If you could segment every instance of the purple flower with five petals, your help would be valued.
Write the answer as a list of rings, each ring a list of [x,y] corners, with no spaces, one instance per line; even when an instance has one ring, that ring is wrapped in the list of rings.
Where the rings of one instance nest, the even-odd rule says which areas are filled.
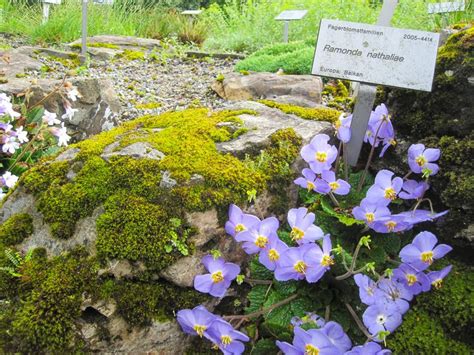
[[[276,344],[285,355],[307,355],[311,354],[324,355],[340,355],[341,353],[339,349],[335,347],[324,332],[318,329],[311,329],[306,331],[301,328],[297,327],[294,330],[294,334],[293,345],[286,342],[276,341]]]
[[[442,286],[443,279],[449,274],[452,268],[452,265],[448,265],[448,266],[439,271],[433,271],[428,273],[427,276],[428,277],[430,281],[432,286],[436,289],[440,289]]]
[[[197,275],[194,280],[194,287],[198,292],[207,293],[215,297],[223,297],[233,280],[236,278],[240,271],[240,267],[235,264],[226,262],[221,258],[214,259],[211,255],[207,255],[202,260],[202,262],[206,268],[210,273],[202,275]]]
[[[332,321],[328,321],[321,330],[324,332],[333,345],[337,347],[342,353],[348,350],[352,347],[352,342],[344,331],[342,327],[339,323]]]
[[[393,307],[388,307],[384,305],[377,303],[368,307],[363,314],[363,322],[369,331],[372,336],[376,337],[379,332],[384,331],[388,331],[393,332],[402,322],[402,315]]]
[[[318,227],[313,224],[315,220],[315,213],[309,213],[307,208],[302,207],[297,209],[290,209],[288,213],[288,222],[291,228],[290,237],[299,245],[307,243],[313,242],[320,239],[324,237],[323,231]]]
[[[399,215],[390,215],[392,216],[382,217],[370,226],[373,230],[379,233],[395,233],[407,230],[412,228],[412,224],[408,223],[404,217]]]
[[[336,159],[338,153],[336,147],[328,144],[329,136],[325,134],[318,134],[313,138],[309,144],[304,146],[301,151],[301,155],[305,161],[309,163],[312,171],[318,174],[325,170],[329,170],[332,164]]]
[[[425,181],[419,182],[418,182],[414,180],[408,180],[403,183],[402,191],[399,193],[399,197],[406,200],[413,199],[419,199],[423,197],[425,193],[429,188],[430,186]]]
[[[282,254],[288,249],[288,246],[282,241],[278,238],[271,238],[266,248],[259,253],[259,262],[267,268],[268,270],[273,271],[275,270],[278,264]]]
[[[351,129],[352,115],[345,116],[344,114],[341,114],[337,120],[334,124],[334,128],[336,129],[337,138],[342,142],[345,143],[349,142],[349,141],[351,137]]]
[[[382,349],[380,345],[374,342],[369,342],[363,345],[355,346],[352,350],[345,353],[343,354],[346,355],[391,355],[392,353],[390,350],[386,349]]]
[[[392,178],[394,173],[388,170],[380,170],[377,174],[375,180],[375,184],[370,187],[367,193],[367,199],[373,203],[387,206],[391,201],[395,200],[403,185],[403,179],[399,177]]]
[[[334,172],[329,170],[326,170],[321,173],[321,179],[316,179],[315,185],[316,183],[315,191],[322,194],[326,194],[330,192],[340,195],[347,195],[350,190],[350,184],[345,181],[341,179],[336,180],[336,176]]]
[[[212,323],[219,317],[211,313],[204,307],[200,305],[191,310],[187,309],[181,310],[177,312],[177,320],[181,327],[184,332],[191,335],[198,335],[201,337],[206,336],[204,337],[209,338],[207,332]]]
[[[403,314],[407,312],[409,308],[409,301],[413,300],[413,295],[411,291],[403,284],[393,279],[384,278],[378,282],[377,287],[380,292],[378,292],[378,296],[376,300],[376,304],[390,308],[394,308],[398,313]]]
[[[241,209],[237,205],[231,204],[229,208],[229,219],[225,225],[225,229],[228,234],[234,237],[239,233],[243,231],[251,229],[253,226],[257,225],[260,221],[256,216],[249,214],[243,213]]]
[[[263,220],[258,224],[253,226],[250,230],[246,230],[238,234],[235,239],[239,242],[243,242],[243,248],[247,254],[255,254],[265,249],[268,245],[271,239],[278,238],[277,233],[278,228],[279,224],[278,220],[274,217],[270,217]]]
[[[356,284],[359,288],[359,294],[361,302],[367,305],[371,305],[374,304],[378,296],[377,290],[377,285],[372,279],[367,276],[363,274],[354,274],[354,280]]]
[[[222,351],[224,355],[238,355],[242,354],[245,350],[245,346],[242,342],[249,342],[249,337],[243,333],[234,329],[229,323],[221,319],[216,319],[211,325],[207,332],[208,338],[212,342]]]
[[[436,245],[438,241],[435,235],[429,232],[425,231],[418,234],[411,243],[402,248],[399,255],[403,263],[407,263],[414,267],[418,270],[423,271],[431,265],[435,259],[440,259],[453,249],[451,247],[445,244]]]
[[[295,184],[301,187],[310,191],[314,190],[315,188],[316,183],[315,182],[317,178],[316,174],[310,169],[305,167],[302,171],[302,173],[303,177],[300,177],[295,180],[294,181]]]
[[[371,113],[368,124],[368,128],[366,134],[364,138],[364,142],[368,142],[373,146],[377,147],[381,141],[390,144],[391,140],[394,140],[395,133],[389,115],[388,110],[384,104],[381,104]]]
[[[440,150],[432,148],[427,148],[422,144],[414,144],[409,147],[408,152],[408,163],[412,172],[417,173],[424,173],[426,170],[430,176],[435,175],[439,169],[439,165],[432,163],[439,159],[440,155]]]
[[[413,267],[408,264],[403,263],[397,268],[393,270],[393,278],[403,284],[413,295],[417,295],[423,292],[429,291],[431,287],[429,278],[422,272],[418,271]]]
[[[385,206],[381,206],[374,203],[370,201],[366,198],[361,201],[360,206],[355,207],[352,212],[354,216],[357,220],[361,220],[366,222],[370,226],[374,222],[381,219],[381,218],[390,216],[391,214],[390,210]]]

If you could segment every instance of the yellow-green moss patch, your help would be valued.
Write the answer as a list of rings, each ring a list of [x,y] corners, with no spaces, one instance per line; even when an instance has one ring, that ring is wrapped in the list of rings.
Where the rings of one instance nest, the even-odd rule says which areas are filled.
[[[6,245],[6,246],[19,244],[33,233],[33,221],[32,217],[28,214],[24,213],[16,214],[13,215],[3,223],[0,226],[0,245]],[[4,252],[1,249],[0,252]]]
[[[331,108],[306,108],[288,104],[284,104],[269,100],[259,100],[259,102],[273,108],[276,108],[288,114],[294,114],[304,119],[319,121],[335,122],[338,118],[342,112]]]
[[[151,102],[149,103],[141,104],[137,104],[135,107],[138,109],[154,109],[159,108],[163,105],[161,103],[155,102]]]
[[[115,55],[116,58],[121,58],[127,60],[133,61],[134,60],[144,60],[145,58],[145,53],[141,51],[126,49],[124,51]]]

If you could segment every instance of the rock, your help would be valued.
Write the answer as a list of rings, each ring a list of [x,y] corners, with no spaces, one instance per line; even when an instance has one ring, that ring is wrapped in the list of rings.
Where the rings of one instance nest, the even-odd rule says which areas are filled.
[[[192,287],[194,283],[195,276],[206,273],[205,269],[201,262],[202,257],[206,254],[199,253],[194,255],[188,256],[180,259],[174,264],[170,266],[161,272],[160,271],[160,276],[180,287]]]
[[[23,75],[25,71],[36,70],[40,71],[43,64],[39,61],[32,58],[28,55],[22,53],[18,50],[13,50],[6,52],[0,52],[0,78],[5,77],[9,81],[12,79],[16,78],[17,75]],[[0,91],[2,91],[2,85],[0,85]]]
[[[169,171],[164,171],[162,177],[160,184],[160,187],[167,189],[173,188],[177,183],[177,181],[171,178],[171,175]]]
[[[115,301],[111,300],[106,301],[104,300],[95,301],[90,297],[86,297],[88,298],[85,298],[81,306],[81,310],[84,311],[88,308],[90,307],[94,309],[100,313],[104,316],[108,318],[112,316],[115,312],[117,308],[117,305]]]
[[[129,36],[103,35],[99,35],[86,38],[87,43],[105,44],[118,46],[123,47],[141,48],[152,49],[157,47],[161,47],[161,43],[159,40]],[[69,46],[76,47],[81,44],[81,39],[76,40],[76,41],[69,43]],[[99,47],[90,47],[93,48],[101,48]]]
[[[80,79],[78,78],[71,81],[81,95],[75,102],[72,102],[72,107],[78,110],[70,120],[65,120],[66,127],[68,128],[68,133],[76,140],[81,140],[93,135],[112,128],[117,124],[116,117],[121,110],[121,106],[114,89],[111,81],[106,79]],[[36,82],[31,82],[27,79],[20,79],[16,78],[10,80],[5,84],[0,84],[0,92],[4,92],[8,95],[17,95],[31,89],[32,96],[30,98],[31,103],[39,102],[61,84],[60,80],[41,79]],[[59,93],[53,93],[43,104],[48,111],[57,113],[59,119],[64,114],[65,110],[63,104],[63,99]]]
[[[226,75],[222,81],[215,81],[211,88],[221,97],[228,100],[238,101],[256,99],[271,99],[276,101],[283,96],[285,101],[304,102],[308,105],[308,101],[317,104],[321,104],[321,94],[323,86],[321,78],[315,76],[305,75],[280,75],[269,73],[253,73],[249,75],[244,75],[233,73]]]
[[[161,152],[152,148],[149,144],[141,142],[137,142],[117,151],[108,152],[101,155],[102,158],[109,161],[111,157],[116,156],[129,156],[140,159],[145,158],[157,160],[161,160],[165,155]]]

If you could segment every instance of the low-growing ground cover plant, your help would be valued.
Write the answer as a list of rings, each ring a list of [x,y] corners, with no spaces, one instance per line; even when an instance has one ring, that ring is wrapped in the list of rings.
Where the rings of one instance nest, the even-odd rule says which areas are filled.
[[[301,156],[308,165],[294,182],[300,187],[300,199],[305,206],[289,209],[287,217],[288,226],[281,225],[275,217],[257,216],[245,213],[236,205],[230,205],[225,231],[240,244],[247,254],[253,256],[248,273],[239,275],[239,266],[224,261],[218,250],[214,250],[202,260],[209,274],[196,276],[194,285],[196,290],[222,298],[233,281],[250,284],[249,303],[245,314],[220,316],[210,313],[203,305],[177,312],[177,319],[185,333],[207,339],[225,354],[241,354],[250,338],[256,341],[255,350],[260,353],[280,350],[285,354],[390,354],[391,350],[383,349],[386,340],[401,324],[415,296],[441,288],[444,280],[451,270],[451,266],[436,267],[437,262],[453,249],[449,245],[439,243],[435,235],[425,230],[413,236],[412,230],[415,225],[440,218],[449,211],[436,213],[425,194],[429,187],[429,179],[438,172],[439,149],[426,147],[422,144],[414,144],[409,148],[407,160],[409,168],[405,176],[399,177],[389,170],[381,169],[373,178],[368,171],[376,149],[380,149],[380,157],[395,143],[395,134],[387,108],[382,103],[372,112],[365,140],[372,147],[365,169],[360,172],[350,172],[344,158],[345,145],[350,139],[350,117],[342,115],[335,124],[339,147],[330,144],[330,137],[320,133],[301,149]],[[246,322],[245,333],[239,330]]]

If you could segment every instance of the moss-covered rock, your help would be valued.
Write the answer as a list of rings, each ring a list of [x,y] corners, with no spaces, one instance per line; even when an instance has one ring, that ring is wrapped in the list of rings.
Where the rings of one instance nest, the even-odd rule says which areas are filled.
[[[10,218],[0,225],[0,245],[4,245],[7,246],[19,244],[33,232],[33,221],[32,217],[28,214],[24,213],[14,214]]]
[[[280,103],[270,100],[259,100],[259,102],[273,108],[276,108],[288,114],[294,114],[302,118],[312,120],[319,121],[323,121],[334,122],[338,119],[342,112],[338,110],[331,108],[322,107],[310,108],[302,107],[288,104]]]

